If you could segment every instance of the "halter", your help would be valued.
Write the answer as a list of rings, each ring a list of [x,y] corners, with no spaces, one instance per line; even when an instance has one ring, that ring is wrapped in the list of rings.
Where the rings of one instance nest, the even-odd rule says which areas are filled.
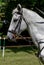
[[[20,14],[20,18],[18,19],[18,22],[17,24],[14,31],[12,30],[11,32],[9,29],[8,32],[12,33],[12,34],[16,34],[18,35],[15,31],[16,31],[17,27],[19,26],[18,33],[19,33],[20,30],[21,22],[22,21],[22,14],[20,14],[19,12],[14,12],[18,14]],[[20,25],[19,25],[20,24]]]
[[[23,14],[19,14],[21,15],[16,26],[14,31],[12,30],[13,31],[8,30],[8,32],[12,33],[13,35],[17,34],[15,35],[22,37],[24,40],[29,41],[25,39],[24,39],[22,35],[18,34],[19,33],[21,24],[22,19],[23,19],[27,26],[28,28],[28,24],[27,21],[24,17]],[[18,33],[15,32],[18,26],[20,27],[19,28]],[[18,14],[20,13],[16,12],[14,12]],[[15,36],[14,37],[15,39]],[[19,24],[20,24],[20,25],[19,25]]]
[[[20,30],[20,28],[22,19],[23,19],[27,26],[28,28],[28,23],[25,21],[27,21],[24,17],[22,13],[18,12],[13,13],[15,14],[16,13],[21,15],[15,28],[14,32],[12,32],[13,30],[12,31],[8,30],[8,32],[10,32],[14,34],[16,33],[17,34],[16,32],[15,32],[18,26],[19,26],[18,34]],[[19,25],[19,24],[20,24],[20,25]]]

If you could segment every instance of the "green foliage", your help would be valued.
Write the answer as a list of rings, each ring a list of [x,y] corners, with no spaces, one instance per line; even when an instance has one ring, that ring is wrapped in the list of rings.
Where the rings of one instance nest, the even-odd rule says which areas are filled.
[[[11,2],[8,2],[7,6],[6,4],[6,10],[5,15],[7,20],[10,21],[11,21],[12,14],[11,14],[13,9],[17,6],[18,2],[19,3],[23,6],[22,7],[30,8],[29,9],[33,8],[36,2],[36,0],[21,0],[23,1],[19,0],[13,0],[15,1],[11,0],[9,1]],[[24,5],[24,3],[25,3],[25,4]]]
[[[6,9],[5,16],[8,21],[10,22],[11,20],[12,14],[12,10],[15,8],[16,2],[12,1],[11,0],[8,4],[7,2]]]
[[[0,0],[1,3],[3,1],[1,0]]]
[[[36,8],[37,7],[42,10],[44,11],[44,0],[37,0],[36,4]]]
[[[8,2],[6,6],[5,18],[9,21],[11,21],[12,14],[11,14],[13,9],[17,6],[18,2],[19,3],[23,6],[21,7],[27,7],[25,8],[31,9],[35,7],[37,7],[44,11],[44,0],[21,0],[23,1],[19,0],[0,0],[1,1],[3,1]]]

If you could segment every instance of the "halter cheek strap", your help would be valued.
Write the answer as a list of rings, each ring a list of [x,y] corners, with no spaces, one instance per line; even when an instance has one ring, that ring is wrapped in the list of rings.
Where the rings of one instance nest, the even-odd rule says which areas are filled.
[[[15,34],[16,32],[17,27],[19,26],[19,28],[18,32],[19,34],[21,23],[22,19],[21,15],[16,26],[14,31],[12,30],[13,31],[8,30],[8,32],[12,32],[10,33]]]

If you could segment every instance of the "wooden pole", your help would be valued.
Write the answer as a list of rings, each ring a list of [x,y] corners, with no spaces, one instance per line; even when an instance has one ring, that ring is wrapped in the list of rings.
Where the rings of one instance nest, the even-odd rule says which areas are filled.
[[[4,37],[3,48],[2,57],[4,57],[5,49],[5,39]]]
[[[1,49],[1,36],[0,38],[0,51]]]

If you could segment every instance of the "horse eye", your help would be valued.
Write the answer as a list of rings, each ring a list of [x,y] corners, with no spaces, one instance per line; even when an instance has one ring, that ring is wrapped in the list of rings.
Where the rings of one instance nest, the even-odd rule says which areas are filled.
[[[14,19],[14,22],[17,22],[17,19]]]

